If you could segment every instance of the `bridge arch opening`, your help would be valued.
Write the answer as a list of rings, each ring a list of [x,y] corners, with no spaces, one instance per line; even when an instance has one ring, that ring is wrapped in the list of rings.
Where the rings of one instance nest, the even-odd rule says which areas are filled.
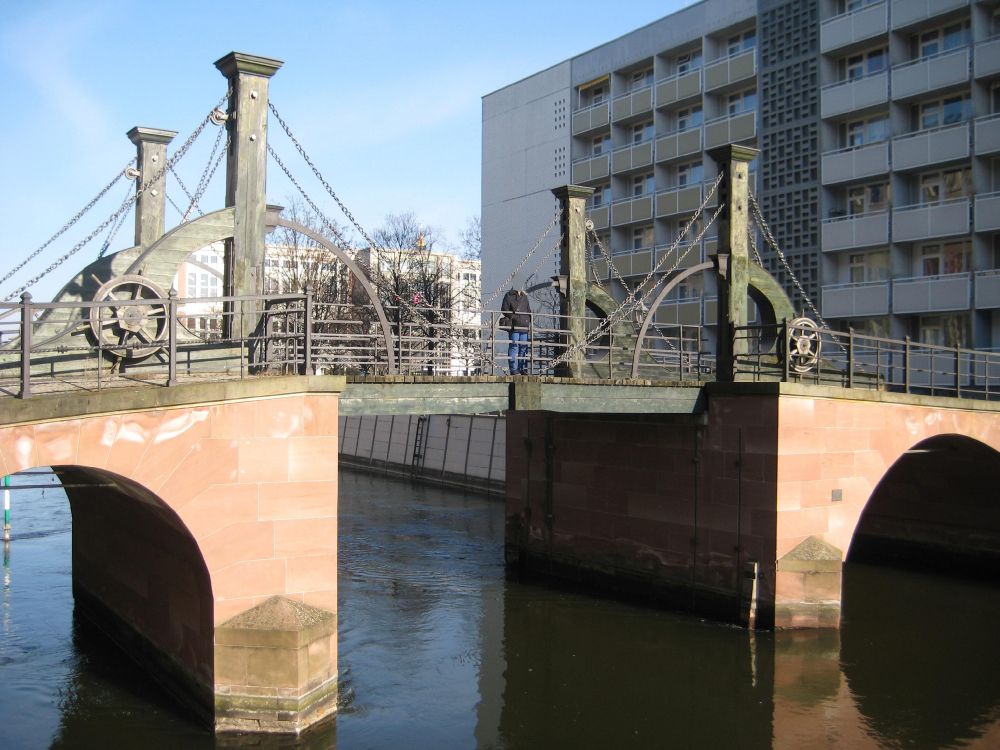
[[[996,490],[1000,474],[1000,452],[976,439],[956,434],[943,434],[918,442],[900,456],[877,485],[860,516],[848,553],[847,561],[882,564],[978,578],[993,578],[1000,570],[1000,496]]]
[[[27,469],[13,476],[12,485],[29,488],[13,491],[10,566],[16,575],[19,511],[29,503],[62,504],[58,490],[64,491],[70,512],[53,512],[53,521],[62,527],[51,533],[71,532],[70,560],[75,633],[100,633],[129,660],[139,666],[145,680],[156,683],[189,716],[210,727],[214,718],[214,600],[209,572],[197,542],[180,518],[164,501],[143,486],[114,472],[81,465],[55,465]],[[53,490],[45,501],[40,485],[50,482]],[[62,710],[72,712],[80,706],[66,705]]]

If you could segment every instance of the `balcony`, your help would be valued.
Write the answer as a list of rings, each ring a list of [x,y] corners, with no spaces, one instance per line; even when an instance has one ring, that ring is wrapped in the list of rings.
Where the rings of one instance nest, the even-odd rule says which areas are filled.
[[[611,168],[613,175],[643,168],[651,167],[653,163],[653,140],[617,149],[611,154]]]
[[[969,6],[969,0],[892,0],[892,29],[896,30],[917,24],[952,10]]]
[[[703,149],[702,138],[702,130],[699,126],[687,130],[660,137],[656,140],[655,159],[657,163],[666,162],[675,160],[701,153]]]
[[[1000,37],[997,37],[980,43],[975,46],[974,65],[974,74],[976,78],[983,78],[993,76],[1000,75]]]
[[[822,23],[820,29],[820,44],[822,53],[826,53],[864,41],[888,33],[888,23],[887,4],[883,2],[831,18]]]
[[[756,55],[756,49],[750,49],[704,65],[704,85],[706,91],[713,91],[734,84],[749,80],[755,80],[757,70]]]
[[[1000,191],[986,194],[977,195],[975,199],[975,231],[982,232],[1000,231]]]
[[[610,174],[610,158],[609,154],[602,154],[595,156],[582,158],[573,162],[572,167],[572,180],[574,184],[584,184],[591,181],[607,178]]]
[[[649,221],[653,220],[653,195],[646,195],[615,201],[611,206],[611,224],[616,227],[638,222]]]
[[[653,89],[651,85],[638,90],[630,92],[615,98],[612,108],[612,117],[614,122],[619,122],[632,117],[652,112],[653,106]]]
[[[588,218],[592,221],[594,230],[599,231],[606,229],[610,226],[610,205],[603,205],[601,206],[591,207],[588,213]]]
[[[920,169],[931,165],[969,158],[970,128],[968,123],[961,123],[912,133],[895,138],[892,142],[892,160],[894,171]]]
[[[672,244],[658,245],[655,249],[657,263],[662,263],[661,271],[666,273],[676,269],[684,269],[699,264],[706,255],[716,251],[716,240],[704,240],[700,243],[684,242],[671,252]]]
[[[1000,308],[1000,269],[981,271],[974,274],[975,304],[977,309]]]
[[[959,198],[926,205],[914,205],[896,208],[893,212],[892,227],[894,242],[905,242],[966,234],[970,233],[970,200],[966,198]]]
[[[669,189],[657,192],[655,198],[655,210],[657,219],[681,214],[690,214],[700,207],[703,197],[702,184]]]
[[[704,148],[709,149],[728,144],[756,138],[756,111],[751,111],[732,116],[725,116],[713,119],[705,123]]]
[[[605,127],[609,125],[609,103],[605,101],[578,111],[573,114],[572,123],[572,133],[574,136],[584,134]]]
[[[936,90],[967,83],[969,75],[969,47],[964,47],[892,67],[892,89],[894,101],[923,96]]]
[[[966,310],[970,308],[971,276],[968,272],[954,274],[896,279],[892,281],[892,301],[893,314],[907,314]]]
[[[701,68],[679,74],[663,80],[658,83],[655,90],[656,95],[655,99],[657,108],[673,105],[698,96],[702,93],[702,71]]]
[[[835,284],[822,286],[822,314],[827,317],[847,318],[881,316],[889,314],[889,291],[890,285],[888,281],[875,281],[875,282]]]
[[[822,154],[821,177],[823,185],[830,185],[885,174],[889,171],[889,143],[886,141],[842,149]]]
[[[829,118],[853,111],[884,105],[888,100],[888,73],[884,71],[876,74],[852,80],[843,81],[826,86],[821,90],[821,118]]]
[[[821,244],[823,252],[828,252],[887,244],[888,240],[889,215],[887,211],[844,217],[837,217],[824,220],[822,224],[822,235]]]
[[[697,326],[703,324],[702,315],[703,301],[701,297],[689,297],[684,299],[672,300],[668,299],[661,303],[654,316],[654,323],[661,325],[672,325]]]
[[[977,156],[1000,152],[1000,113],[976,118],[974,129],[974,149]]]
[[[612,259],[615,267],[620,275],[626,278],[631,276],[648,274],[652,267],[652,253],[650,248],[642,248],[642,249],[624,254],[614,255]]]

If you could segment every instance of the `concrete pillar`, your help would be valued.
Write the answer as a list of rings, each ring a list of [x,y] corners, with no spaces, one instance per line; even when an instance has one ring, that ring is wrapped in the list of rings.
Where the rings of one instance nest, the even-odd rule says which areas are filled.
[[[232,240],[227,241],[224,264],[224,295],[249,295],[262,293],[265,230],[268,96],[269,79],[283,64],[278,60],[236,52],[232,52],[215,62],[216,67],[229,80],[230,92],[227,124],[230,140],[227,158],[226,207],[235,207],[235,231]],[[242,320],[242,333],[247,334],[256,324],[256,320]],[[230,324],[235,328],[241,325],[238,318],[230,317]]]
[[[561,219],[560,223],[563,239],[560,249],[561,301],[560,313],[564,319],[564,325],[569,331],[567,345],[572,346],[586,339],[585,323],[587,287],[586,244],[586,200],[593,192],[592,188],[571,185],[567,185],[551,190],[560,202]],[[561,375],[572,377],[581,377],[585,352],[580,350],[560,367]]]
[[[166,148],[176,135],[176,131],[136,126],[127,132],[127,136],[137,149],[137,164],[140,175],[137,182],[137,191],[144,183],[147,187],[138,197],[136,202],[134,244],[146,249],[159,239],[165,232],[165,210]],[[158,174],[157,180],[146,183]]]
[[[734,327],[746,326],[748,321],[747,296],[750,274],[748,247],[748,186],[749,164],[759,154],[759,150],[734,144],[729,144],[708,152],[717,163],[723,178],[718,190],[719,202],[723,208],[719,216],[718,249],[716,260],[719,276],[718,309],[717,380],[733,381],[736,359],[747,351],[745,336],[735,342],[732,333]]]

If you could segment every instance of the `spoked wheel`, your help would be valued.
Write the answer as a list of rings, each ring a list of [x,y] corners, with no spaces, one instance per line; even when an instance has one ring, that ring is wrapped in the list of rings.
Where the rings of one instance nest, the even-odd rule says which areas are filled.
[[[806,373],[810,371],[818,364],[821,352],[821,343],[820,332],[816,323],[807,317],[801,317],[790,321],[790,344],[789,361],[792,370],[798,373]]]
[[[111,279],[100,287],[93,298],[94,302],[113,302],[117,304],[89,308],[89,322],[93,336],[104,352],[118,359],[137,360],[150,356],[163,349],[166,336],[168,311],[165,293],[157,284],[139,275],[130,274]]]

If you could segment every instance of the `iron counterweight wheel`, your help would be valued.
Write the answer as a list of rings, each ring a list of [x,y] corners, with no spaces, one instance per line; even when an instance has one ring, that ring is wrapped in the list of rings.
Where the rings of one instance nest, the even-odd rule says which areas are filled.
[[[111,279],[100,287],[94,295],[93,301],[119,303],[89,308],[89,322],[92,334],[105,353],[118,359],[135,360],[147,357],[161,350],[167,333],[167,321],[168,311],[165,294],[159,286],[150,280],[134,273]]]

